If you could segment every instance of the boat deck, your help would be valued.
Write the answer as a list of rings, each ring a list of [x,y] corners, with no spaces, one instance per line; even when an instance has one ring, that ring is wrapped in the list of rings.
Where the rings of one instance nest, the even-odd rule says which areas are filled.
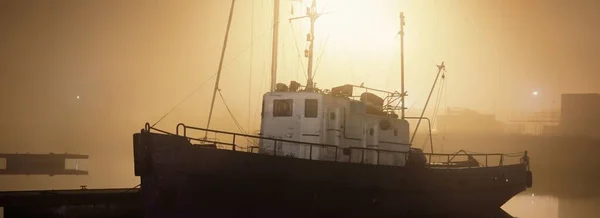
[[[163,134],[180,136],[185,138],[195,145],[220,149],[259,154],[277,156],[284,156],[281,152],[283,146],[302,146],[308,148],[309,154],[308,160],[318,160],[313,155],[313,150],[322,148],[334,151],[335,155],[333,158],[324,160],[320,159],[317,161],[329,161],[379,165],[391,165],[388,163],[380,163],[380,156],[385,154],[402,155],[407,159],[414,151],[405,152],[368,147],[345,147],[334,145],[270,138],[259,136],[188,126],[182,123],[177,124],[175,133],[173,133],[152,127],[147,122],[144,131],[152,131]],[[424,167],[435,169],[494,167],[518,164],[524,164],[529,166],[529,159],[526,151],[514,153],[476,153],[462,150],[455,153],[425,153],[419,152],[418,155],[424,156],[425,160]],[[272,151],[267,153],[259,151],[257,144],[259,140],[270,142],[278,146],[273,146]],[[364,156],[374,153],[376,157],[375,161],[366,162]],[[359,158],[354,159],[350,158],[344,158],[342,154],[349,154],[347,153],[358,154]],[[246,146],[239,142],[247,141]],[[194,137],[196,136],[205,136],[204,138]],[[214,138],[207,138],[210,134]]]

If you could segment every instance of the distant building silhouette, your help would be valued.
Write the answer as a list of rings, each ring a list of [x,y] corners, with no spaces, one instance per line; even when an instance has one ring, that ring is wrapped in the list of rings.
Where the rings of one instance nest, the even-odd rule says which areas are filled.
[[[438,115],[437,128],[438,132],[442,132],[452,134],[496,134],[503,133],[504,129],[504,124],[496,119],[495,115],[487,114],[482,114],[472,110],[466,109],[448,108],[447,114],[442,115]]]
[[[594,93],[586,93],[584,94],[563,94],[561,97],[561,112],[560,127],[561,131],[564,135],[577,136],[600,137],[600,94]]]

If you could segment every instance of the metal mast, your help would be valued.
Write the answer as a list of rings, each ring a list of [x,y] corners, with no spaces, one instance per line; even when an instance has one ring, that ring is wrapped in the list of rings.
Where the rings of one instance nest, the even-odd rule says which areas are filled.
[[[404,84],[404,28],[405,22],[404,17],[405,19],[403,12],[400,12],[400,23],[401,21],[399,34],[400,36],[400,45],[401,51],[400,55],[401,67],[401,119],[405,119],[405,96],[406,96]]]
[[[274,0],[274,12],[273,23],[274,21],[273,31],[272,36],[273,34],[272,47],[272,52],[271,73],[271,79],[270,90],[271,92],[275,91],[276,81],[277,62],[278,44],[278,36],[279,18],[280,0]]]
[[[212,117],[212,113],[214,108],[214,104],[217,91],[219,91],[219,82],[221,74],[224,57],[226,48],[227,45],[229,32],[232,19],[233,12],[235,3],[235,0],[232,0],[226,31],[223,45],[218,68],[216,81],[215,82],[214,90],[212,98],[210,110],[207,125],[207,130],[210,126],[211,119]],[[206,139],[206,134],[205,137]]]
[[[306,90],[309,91],[313,90],[314,87],[312,69],[313,62],[314,34],[314,27],[315,21],[322,15],[317,12],[317,0],[313,0],[310,8],[307,8],[307,15],[288,19],[291,20],[290,21],[303,18],[310,18],[310,32],[307,36],[307,40],[309,43],[309,48],[305,51],[305,55],[308,59],[307,80]]]

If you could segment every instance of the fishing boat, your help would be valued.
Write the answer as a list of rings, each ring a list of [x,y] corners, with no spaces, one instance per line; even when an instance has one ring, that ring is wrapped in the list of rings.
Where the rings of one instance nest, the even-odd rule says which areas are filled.
[[[402,80],[402,91],[388,91],[357,85],[343,85],[329,89],[318,89],[311,77],[315,21],[319,16],[314,0],[305,17],[311,20],[311,32],[307,35],[308,80],[304,86],[294,80],[289,85],[272,81],[272,89],[263,95],[260,132],[257,136],[188,125],[181,123],[172,131],[159,129],[147,123],[141,131],[133,135],[135,175],[141,177],[141,192],[145,217],[264,217],[269,216],[288,217],[343,216],[394,217],[496,210],[514,196],[532,186],[532,179],[527,152],[508,154],[492,154],[461,152],[445,154],[424,151],[412,146],[408,119],[405,115],[404,99],[406,94]],[[401,13],[401,48],[403,44],[404,17]],[[445,68],[443,63],[438,66],[437,79]],[[230,10],[229,28],[234,0]],[[425,118],[421,114],[417,125]],[[278,4],[275,0],[276,16]]]

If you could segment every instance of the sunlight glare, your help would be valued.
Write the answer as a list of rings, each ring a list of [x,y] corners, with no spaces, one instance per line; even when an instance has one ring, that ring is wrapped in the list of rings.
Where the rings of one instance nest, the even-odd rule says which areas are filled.
[[[389,8],[389,3],[384,1],[377,2],[358,0],[330,0],[326,1],[318,1],[319,12],[324,14],[319,18],[318,25],[316,25],[316,36],[325,39],[330,33],[337,43],[341,43],[359,50],[367,50],[372,49],[376,50],[391,49],[397,49],[397,35],[399,31],[399,9],[394,9],[384,10]],[[306,5],[310,5],[310,1],[307,1]]]
[[[404,52],[406,61],[412,63],[406,65],[406,79],[411,77],[411,64],[418,60],[423,60],[423,52],[428,49],[420,43],[424,41],[420,31],[425,21],[420,18],[425,15],[418,9],[424,6],[420,3],[409,1],[385,0],[375,1],[353,0],[318,0],[317,5],[317,10],[321,15],[315,23],[315,41],[314,50],[316,70],[315,79],[320,87],[332,87],[343,83],[358,84],[363,82],[370,87],[383,87],[390,90],[398,90],[400,86],[399,74],[400,70],[400,12],[404,12],[405,20]],[[295,37],[288,37],[299,45],[298,53],[303,56],[303,50],[309,47],[304,39],[310,31],[310,19],[297,19],[290,22]],[[295,12],[289,14],[290,18],[305,16],[307,7],[311,6],[312,1],[304,0],[301,4],[295,1],[291,4]],[[302,67],[306,69],[306,61]]]
[[[410,2],[385,0],[379,1],[349,0],[318,0],[317,5],[317,11],[322,14],[315,23],[315,40],[314,53],[316,60],[323,58],[323,63],[317,70],[330,72],[317,74],[317,81],[321,81],[320,86],[325,87],[335,86],[339,83],[351,83],[364,82],[370,86],[386,86],[386,81],[381,79],[398,71],[392,71],[393,68],[399,68],[400,38],[399,34],[400,28],[400,12],[404,12],[406,17],[410,17]],[[418,25],[417,19],[408,19],[405,29],[405,53],[415,55],[415,45],[419,43],[418,34],[415,29]],[[291,22],[293,26],[299,27],[295,32],[297,39],[305,38],[310,29],[309,19],[299,19]],[[311,6],[312,1],[304,0],[301,5],[297,3],[293,4],[295,8],[294,13],[291,17],[305,16],[306,8]],[[299,41],[301,46],[307,45]]]

